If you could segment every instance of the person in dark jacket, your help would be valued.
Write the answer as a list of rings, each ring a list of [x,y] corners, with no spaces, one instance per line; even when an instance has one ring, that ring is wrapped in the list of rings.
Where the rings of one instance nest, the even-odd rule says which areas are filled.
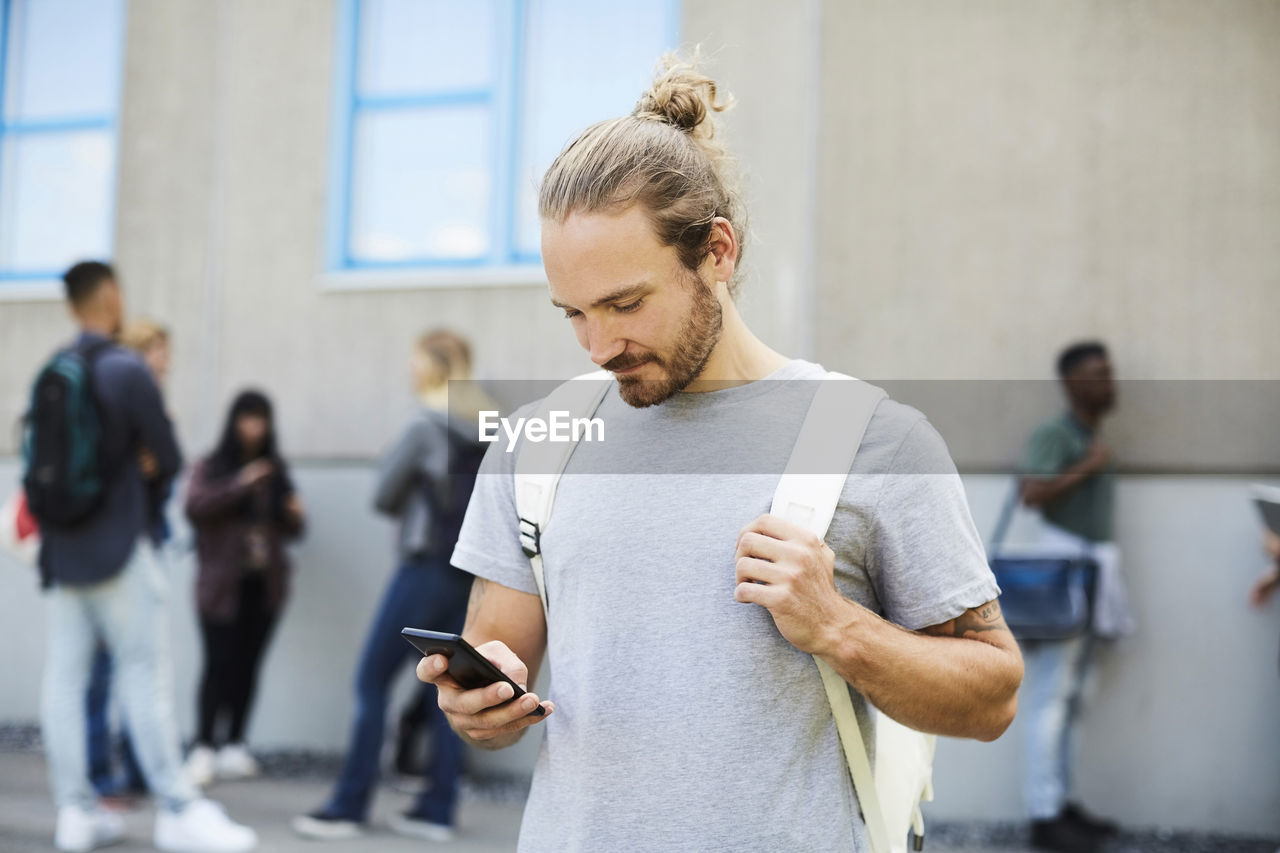
[[[218,447],[194,468],[185,508],[195,530],[198,561],[196,600],[205,654],[205,666],[199,691],[197,740],[186,765],[190,779],[198,785],[207,785],[215,778],[232,779],[256,776],[259,768],[244,744],[260,663],[288,592],[290,566],[284,546],[302,534],[305,514],[285,463],[278,451],[271,405],[265,394],[245,390],[234,399]],[[218,739],[217,726],[224,718],[228,726],[224,738]]]
[[[141,457],[144,447],[152,458],[151,477],[167,485],[181,468],[181,454],[154,379],[139,356],[109,342],[121,327],[124,300],[113,269],[108,264],[88,260],[71,267],[64,276],[68,301],[82,332],[72,346],[99,352],[90,369],[97,413],[103,425],[99,453],[108,476],[104,501],[86,518],[70,527],[41,523],[42,542],[39,563],[48,588],[48,654],[42,694],[42,724],[51,785],[58,810],[55,846],[62,851],[84,851],[122,840],[126,830],[121,816],[103,809],[87,777],[85,699],[95,644],[102,639],[116,666],[116,687],[148,787],[158,802],[153,842],[162,850],[205,851],[249,851],[258,845],[255,831],[231,821],[219,805],[201,798],[183,775],[173,710],[168,637],[167,576],[160,570],[148,532],[150,514]]]
[[[123,719],[119,739],[122,775],[117,777],[110,720],[110,700],[113,665],[105,644],[100,641],[93,659],[90,684],[86,694],[87,746],[90,781],[101,798],[112,806],[131,807],[135,799],[147,793],[146,782]],[[129,322],[119,336],[119,343],[140,355],[162,393],[170,364],[170,336],[166,328],[150,320],[140,318]],[[157,556],[163,565],[163,550],[172,535],[164,511],[172,490],[172,479],[160,477],[157,457],[144,447],[139,451],[139,466],[147,492],[149,518],[148,531]]]
[[[450,463],[479,445],[475,414],[482,408],[496,408],[469,382],[448,382],[470,378],[470,351],[464,338],[442,329],[420,337],[413,352],[411,368],[420,407],[381,462],[374,499],[377,510],[398,519],[398,568],[392,577],[371,626],[358,667],[356,682],[356,715],[344,767],[329,801],[319,810],[294,818],[293,826],[300,835],[317,840],[347,839],[360,835],[371,804],[382,747],[389,691],[396,675],[420,655],[398,635],[405,626],[460,633],[472,578],[448,564],[470,493],[459,493],[460,482]],[[391,828],[400,834],[440,841],[451,839],[463,746],[442,717],[433,694],[427,704],[432,743],[426,786],[409,812],[392,818]]]

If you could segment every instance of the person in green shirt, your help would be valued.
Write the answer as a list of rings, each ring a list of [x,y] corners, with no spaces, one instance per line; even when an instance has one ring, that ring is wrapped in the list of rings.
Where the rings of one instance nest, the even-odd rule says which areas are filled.
[[[1056,368],[1068,402],[1067,410],[1038,425],[1028,442],[1019,465],[1019,497],[1025,505],[1038,511],[1044,520],[1043,546],[1070,556],[1091,555],[1101,566],[1092,631],[1068,640],[1022,640],[1026,671],[1020,700],[1025,731],[1023,797],[1032,822],[1032,842],[1037,848],[1074,853],[1101,849],[1103,839],[1116,831],[1115,825],[1087,814],[1079,805],[1069,801],[1073,748],[1082,690],[1090,661],[1094,635],[1118,636],[1132,627],[1121,589],[1116,607],[1104,609],[1112,624],[1100,625],[1104,580],[1109,568],[1118,585],[1118,550],[1114,545],[1114,480],[1111,451],[1098,435],[1102,421],[1115,408],[1116,392],[1112,366],[1104,344],[1086,341],[1070,346],[1060,354]]]

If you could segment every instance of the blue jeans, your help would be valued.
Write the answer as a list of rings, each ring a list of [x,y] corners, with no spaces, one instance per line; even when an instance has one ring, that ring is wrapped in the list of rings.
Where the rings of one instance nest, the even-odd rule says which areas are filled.
[[[472,576],[450,566],[445,556],[404,563],[393,576],[372,623],[358,667],[356,682],[356,713],[344,766],[329,803],[321,810],[327,817],[362,822],[366,819],[377,778],[383,742],[390,686],[403,667],[420,659],[420,653],[400,636],[401,627],[416,627],[455,633],[461,632]],[[428,785],[418,797],[411,814],[437,824],[452,825],[464,747],[448,725],[433,696],[427,701],[433,750],[427,772]]]
[[[100,643],[93,658],[90,683],[86,694],[87,756],[90,782],[100,796],[111,796],[123,792],[143,792],[147,790],[145,780],[133,749],[126,723],[121,726],[120,746],[124,774],[123,779],[118,779],[115,770],[109,708],[112,667],[111,654]]]
[[[1025,670],[1019,702],[1025,740],[1023,758],[1023,798],[1029,817],[1034,820],[1053,819],[1061,814],[1071,789],[1073,757],[1076,737],[1076,725],[1081,703],[1081,695],[1088,670],[1094,641],[1089,634],[1063,641],[1021,641]]]
[[[97,798],[88,778],[85,700],[94,653],[100,636],[114,659],[119,697],[134,736],[133,743],[149,787],[163,808],[178,811],[198,796],[182,773],[178,738],[173,709],[173,690],[168,631],[168,582],[149,544],[140,540],[120,573],[105,582],[87,586],[55,585],[47,594],[48,650],[42,688],[41,717],[51,787],[56,805],[92,808]]]

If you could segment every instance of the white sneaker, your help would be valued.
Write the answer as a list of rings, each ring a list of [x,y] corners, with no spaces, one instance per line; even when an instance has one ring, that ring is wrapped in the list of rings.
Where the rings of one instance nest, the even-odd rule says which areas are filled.
[[[253,829],[233,822],[219,804],[206,799],[196,799],[178,813],[162,810],[157,813],[153,841],[158,849],[175,853],[246,853],[256,848],[258,841],[257,833]]]
[[[317,814],[295,816],[291,822],[292,829],[301,837],[316,841],[326,841],[349,840],[357,838],[364,834],[364,828],[357,822],[326,817]]]
[[[183,771],[189,781],[198,788],[205,788],[214,782],[216,767],[216,757],[214,751],[208,746],[198,745],[191,750],[184,766]]]
[[[59,809],[55,834],[55,848],[66,853],[85,853],[96,848],[120,842],[125,836],[125,825],[121,815],[99,808],[89,811],[76,806],[64,806]]]
[[[451,826],[432,822],[406,814],[395,814],[389,820],[389,827],[398,834],[404,836],[438,842],[448,842],[454,840],[457,835]]]
[[[253,778],[259,776],[261,772],[257,762],[242,743],[224,745],[218,752],[214,764],[214,772],[218,780],[239,780]]]

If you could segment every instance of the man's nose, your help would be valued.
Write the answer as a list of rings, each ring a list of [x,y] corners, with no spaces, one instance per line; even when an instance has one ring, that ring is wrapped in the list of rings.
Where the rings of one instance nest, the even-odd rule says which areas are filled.
[[[591,361],[601,367],[625,351],[626,344],[625,339],[615,333],[610,323],[596,320],[588,319],[587,340]]]

